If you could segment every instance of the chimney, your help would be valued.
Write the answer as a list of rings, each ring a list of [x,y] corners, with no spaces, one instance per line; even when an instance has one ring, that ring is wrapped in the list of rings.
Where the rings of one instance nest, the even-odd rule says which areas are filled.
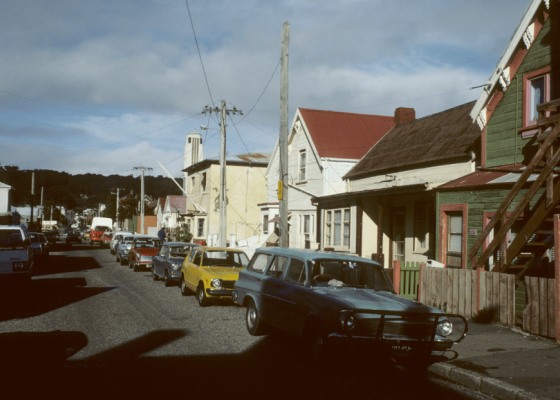
[[[395,109],[394,117],[394,121],[396,125],[401,124],[415,120],[415,109],[411,108],[400,107]]]

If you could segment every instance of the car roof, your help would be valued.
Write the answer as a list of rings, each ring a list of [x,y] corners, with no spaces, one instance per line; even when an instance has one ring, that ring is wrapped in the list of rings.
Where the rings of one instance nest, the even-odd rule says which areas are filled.
[[[201,246],[195,243],[177,242],[166,242],[162,245],[167,246],[182,246],[197,247],[201,247]]]
[[[228,251],[241,253],[245,253],[243,250],[234,248],[226,247],[216,247],[204,246],[200,246],[200,250],[201,249],[204,251]]]
[[[260,253],[265,253],[273,255],[294,256],[304,259],[304,260],[317,259],[343,260],[359,262],[366,262],[378,265],[381,265],[373,260],[349,254],[306,249],[299,249],[279,247],[267,247],[265,248],[260,248],[256,249],[255,254]]]

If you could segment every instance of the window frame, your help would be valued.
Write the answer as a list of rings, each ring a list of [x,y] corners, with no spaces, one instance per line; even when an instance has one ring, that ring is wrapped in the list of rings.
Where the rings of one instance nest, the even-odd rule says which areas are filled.
[[[290,256],[280,255],[275,254],[270,260],[264,273],[266,277],[267,276],[274,279],[283,280],[287,270],[290,264]],[[284,258],[285,260],[284,264],[282,265],[283,269],[278,272],[282,272],[278,275],[272,275],[268,272],[272,272],[272,268],[276,266],[275,261],[280,258]]]
[[[301,286],[305,286],[306,282],[308,282],[306,262],[304,260],[297,258],[294,257],[290,258],[287,266],[286,271],[284,274],[284,280],[285,282]],[[302,272],[300,272],[300,276],[298,282],[294,282],[293,280],[288,280],[288,279],[292,265],[295,262],[301,262],[303,266]],[[303,276],[303,280],[302,282],[302,278]]]
[[[538,132],[536,125],[536,121],[532,121],[530,118],[532,105],[531,86],[531,82],[542,77],[546,78],[544,87],[545,89],[544,102],[551,101],[551,94],[552,88],[551,75],[556,74],[560,74],[560,70],[554,70],[549,66],[523,75],[523,98],[522,121],[521,131],[530,131],[524,133],[524,137],[527,138],[531,137]],[[550,116],[550,112],[546,112],[546,116]]]
[[[307,156],[307,149],[303,149],[299,151],[298,174],[298,181],[301,182],[306,182],[307,180],[306,174]]]
[[[446,264],[447,256],[448,238],[447,240],[449,230],[448,223],[448,216],[459,212],[462,213],[462,235],[463,239],[461,244],[462,248],[461,259],[461,269],[465,269],[467,261],[466,259],[467,255],[467,241],[468,219],[468,207],[467,203],[456,204],[440,205],[440,228],[439,233],[440,237],[439,262]]]
[[[199,238],[204,237],[204,224],[205,226],[204,220],[205,222],[204,218],[198,218],[197,221],[197,237]]]
[[[270,263],[273,258],[273,255],[268,253],[255,253],[254,255],[249,262],[248,267],[247,265],[247,270],[250,271],[261,274],[264,274],[264,271],[266,271]],[[269,257],[266,263],[261,270],[257,270],[252,268],[257,259],[262,256],[265,257]]]
[[[269,216],[268,214],[264,214],[263,216],[262,225],[262,233],[264,234],[268,234],[269,232],[268,226],[269,222]]]
[[[323,236],[324,246],[322,247],[330,247],[339,250],[350,250],[352,243],[352,206],[329,209],[324,210]],[[340,227],[340,240],[339,244],[335,244],[335,233],[337,223]],[[335,221],[336,212],[340,212],[340,221]],[[344,217],[348,214],[348,220]],[[345,244],[345,240],[347,240],[348,244]],[[345,232],[347,226],[347,235]]]

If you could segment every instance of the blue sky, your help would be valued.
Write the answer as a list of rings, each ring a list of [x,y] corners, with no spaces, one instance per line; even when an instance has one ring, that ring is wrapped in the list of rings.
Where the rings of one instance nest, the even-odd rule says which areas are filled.
[[[217,131],[201,131],[200,124],[218,128],[217,119],[199,114],[211,102],[184,0],[90,0],[84,3],[73,0],[12,0],[3,3],[0,19],[0,159],[0,165],[17,165],[21,169],[48,169],[68,172],[131,175],[133,166],[153,166],[153,175],[165,175],[157,163],[158,159],[175,176],[180,176],[186,134],[195,129],[203,134],[205,157],[216,158],[220,149]],[[297,107],[386,115],[393,115],[395,107],[414,107],[418,118],[477,99],[481,89],[469,90],[486,82],[527,7],[529,0],[417,1],[340,0],[214,1],[188,0],[213,100],[217,106],[222,99],[244,111],[247,118],[237,116],[228,121],[228,153],[271,152],[276,142],[279,128],[279,61],[282,23],[290,21],[289,100],[290,123]],[[252,112],[246,114],[262,95]]]

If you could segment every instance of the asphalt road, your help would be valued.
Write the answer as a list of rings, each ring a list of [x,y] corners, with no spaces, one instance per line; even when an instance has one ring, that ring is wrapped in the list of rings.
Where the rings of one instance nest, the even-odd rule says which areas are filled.
[[[431,377],[425,372],[388,363],[367,354],[335,360],[327,365],[317,366],[306,357],[302,344],[297,340],[279,333],[257,338],[250,336],[245,327],[245,309],[228,302],[218,303],[206,308],[200,308],[194,296],[182,297],[178,286],[165,288],[161,281],[153,281],[149,271],[135,273],[126,266],[120,266],[107,248],[92,247],[86,244],[69,247],[59,243],[48,259],[37,267],[34,278],[28,287],[12,279],[0,279],[0,385],[22,398],[41,396],[101,398],[147,398],[171,395],[183,398],[348,399],[368,398],[383,399],[407,399],[414,398],[437,399],[487,398],[481,395]]]

